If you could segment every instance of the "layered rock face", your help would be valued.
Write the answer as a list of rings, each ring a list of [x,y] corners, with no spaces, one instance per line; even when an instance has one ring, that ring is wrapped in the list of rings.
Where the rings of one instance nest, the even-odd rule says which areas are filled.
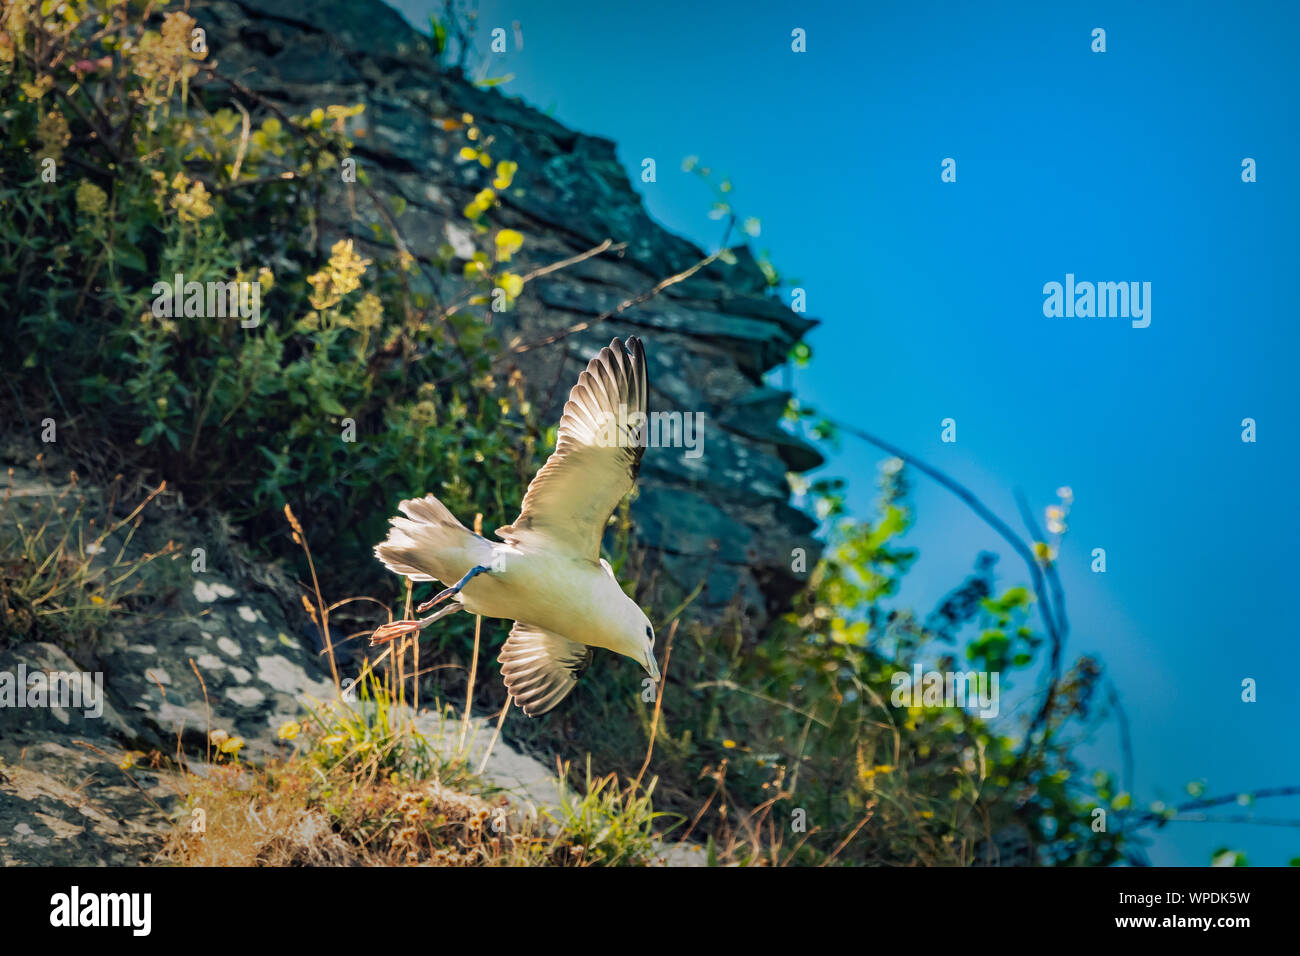
[[[456,159],[464,140],[445,131],[438,121],[468,113],[492,143],[492,156],[517,162],[516,188],[503,192],[493,221],[525,235],[520,273],[579,255],[611,239],[612,250],[531,281],[514,307],[499,316],[502,341],[532,342],[602,315],[699,262],[706,253],[651,221],[608,140],[575,132],[518,100],[474,85],[438,65],[428,40],[378,0],[220,0],[195,3],[190,11],[207,32],[209,55],[220,73],[293,114],[332,104],[366,106],[353,123],[354,157],[369,176],[375,195],[406,200],[395,231],[411,254],[430,262],[445,245],[469,255],[470,239],[461,210],[481,187],[482,168]],[[750,635],[781,610],[806,573],[791,571],[793,549],[804,548],[811,568],[819,549],[812,520],[790,506],[786,472],[815,468],[823,460],[815,449],[778,427],[788,395],[763,384],[763,374],[784,361],[789,349],[814,323],[767,294],[763,275],[745,249],[738,249],[735,264],[714,263],[644,302],[554,344],[519,354],[518,361],[547,420],[557,420],[566,394],[589,357],[613,336],[641,335],[648,346],[652,410],[703,418],[702,446],[650,448],[645,455],[633,518],[635,543],[646,549],[655,572],[685,594],[705,583],[694,609],[707,620],[730,608]],[[348,190],[341,184],[324,206],[332,235],[372,241],[371,223],[388,222],[366,190]]]

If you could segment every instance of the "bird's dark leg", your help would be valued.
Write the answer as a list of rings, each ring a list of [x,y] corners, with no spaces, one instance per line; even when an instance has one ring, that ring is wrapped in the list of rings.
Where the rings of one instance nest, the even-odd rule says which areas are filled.
[[[417,632],[439,620],[463,609],[463,605],[456,602],[426,617],[418,620],[404,620],[394,621],[382,626],[375,631],[370,642],[371,646],[387,643],[400,636]]]
[[[422,613],[435,605],[460,592],[468,582],[480,573],[490,573],[490,568],[483,566],[474,566],[453,586],[445,589],[431,599],[416,607],[417,613]]]

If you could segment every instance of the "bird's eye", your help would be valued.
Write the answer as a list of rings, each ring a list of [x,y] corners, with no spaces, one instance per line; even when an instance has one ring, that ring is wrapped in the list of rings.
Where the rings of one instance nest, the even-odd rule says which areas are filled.
[[[652,645],[654,641],[654,637],[651,626],[646,626],[646,638],[650,641]]]

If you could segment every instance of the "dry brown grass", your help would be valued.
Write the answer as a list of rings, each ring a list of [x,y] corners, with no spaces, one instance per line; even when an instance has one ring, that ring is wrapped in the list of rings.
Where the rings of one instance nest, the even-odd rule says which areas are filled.
[[[471,866],[518,864],[546,855],[550,844],[526,821],[507,813],[504,799],[493,801],[431,781],[410,784],[381,779],[340,792],[321,792],[316,775],[300,759],[275,764],[263,771],[236,766],[216,766],[202,776],[192,775],[185,803],[191,812],[179,821],[164,850],[163,860],[183,866],[385,866],[408,865]],[[196,830],[194,820],[202,819],[202,830]]]
[[[183,809],[161,855],[161,861],[184,866],[575,866],[650,863],[655,851],[650,829],[655,820],[646,795],[631,799],[612,777],[590,780],[586,795],[578,795],[556,816],[523,812],[505,799],[461,777],[453,786],[437,778],[413,781],[396,772],[386,776],[349,771],[342,761],[324,773],[312,752],[295,754],[258,770],[236,764],[214,764],[200,773],[183,774]]]

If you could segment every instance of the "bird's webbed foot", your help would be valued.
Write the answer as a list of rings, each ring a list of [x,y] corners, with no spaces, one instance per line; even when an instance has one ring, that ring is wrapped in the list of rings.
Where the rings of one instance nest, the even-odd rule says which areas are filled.
[[[386,643],[404,635],[417,633],[437,621],[463,609],[462,604],[454,603],[420,620],[402,620],[390,622],[378,628],[372,635],[370,642],[370,647]],[[423,606],[418,610],[424,610]]]

